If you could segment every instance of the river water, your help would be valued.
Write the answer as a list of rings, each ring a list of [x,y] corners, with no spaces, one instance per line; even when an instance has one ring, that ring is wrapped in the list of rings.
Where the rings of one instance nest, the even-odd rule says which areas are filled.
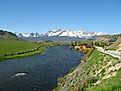
[[[41,54],[33,56],[17,59],[12,59],[5,61],[0,62],[0,91],[52,91],[52,89],[56,86],[57,82],[57,78],[60,77],[64,76],[70,69],[78,65],[80,61],[80,60],[83,56],[83,53],[73,50],[66,46],[59,46],[55,47],[47,48],[44,54]],[[15,75],[19,73],[25,73],[25,75],[19,75]]]

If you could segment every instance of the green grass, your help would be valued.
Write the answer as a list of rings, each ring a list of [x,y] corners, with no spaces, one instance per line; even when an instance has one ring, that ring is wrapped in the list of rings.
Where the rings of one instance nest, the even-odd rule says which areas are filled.
[[[68,74],[58,80],[58,82],[57,87],[52,91],[121,91],[121,69],[117,71],[117,75],[113,77],[108,78],[110,79],[104,79],[106,80],[103,79],[104,77],[109,75],[110,73],[111,75],[111,71],[109,72],[107,72],[107,68],[108,69],[116,64],[120,63],[119,59],[113,58],[112,56],[104,54],[100,52],[95,49],[92,53],[89,58],[86,59],[86,61],[83,59],[80,65],[73,70]],[[97,81],[101,81],[102,82],[96,85],[94,84],[98,82]],[[111,64],[107,66],[106,65],[111,62]],[[105,69],[104,67],[105,65]]]
[[[121,91],[121,69],[117,71],[117,75],[114,77],[112,77],[104,81],[99,85],[94,87],[92,87],[86,90],[89,91]]]
[[[34,50],[38,47],[40,47],[34,43],[26,41],[11,40],[0,40],[0,60],[9,59],[13,58],[17,58],[33,55],[43,51],[43,48],[38,48],[40,49]]]
[[[23,57],[30,56],[37,54],[43,53],[47,47],[58,46],[58,45],[62,45],[64,43],[54,42],[46,42],[34,43],[26,41],[11,40],[3,40],[5,41],[1,40],[0,41],[0,60],[2,60],[14,58],[19,58]]]
[[[98,62],[104,62],[102,61],[105,55],[102,55],[99,51],[95,50],[94,50],[89,59],[88,63],[86,63],[90,66],[96,64],[98,64]]]
[[[33,43],[26,41],[17,41],[13,40],[15,41],[11,40],[7,40],[3,41],[0,41],[0,54],[11,53],[21,52],[30,50],[35,48],[36,46],[37,48],[37,45]]]
[[[117,75],[108,79],[102,80],[101,84],[100,84],[96,86],[90,86],[85,90],[88,91],[121,91],[121,69],[117,71]],[[107,63],[105,62],[112,61],[113,62],[112,65],[115,63],[118,63],[119,61],[119,60],[112,57],[112,56],[101,53],[99,51],[95,50],[94,50],[91,56],[90,57],[90,58],[87,65],[91,67],[91,66],[96,65],[96,69],[101,69],[99,68],[103,66]],[[105,70],[104,68],[100,74],[105,72]],[[96,77],[97,79],[102,78],[102,76],[98,77],[100,78]],[[92,68],[93,70],[95,69],[93,68]],[[103,59],[106,58],[105,60]]]

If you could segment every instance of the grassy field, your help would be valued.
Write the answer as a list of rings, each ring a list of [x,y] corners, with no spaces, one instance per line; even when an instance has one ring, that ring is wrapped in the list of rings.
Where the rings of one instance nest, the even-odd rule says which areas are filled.
[[[88,59],[84,60],[82,60],[80,65],[77,67],[70,73],[66,75],[65,76],[58,79],[58,83],[56,89],[55,87],[54,91],[121,91],[121,69],[119,69],[121,64],[119,59],[116,59],[109,55],[104,54],[100,52],[95,49]]]
[[[37,45],[33,43],[26,41],[17,41],[13,40],[15,41],[11,40],[8,40],[4,41],[0,41],[0,54],[11,53],[21,52],[30,50],[35,48],[36,46],[37,48]]]
[[[22,57],[29,56],[37,54],[43,53],[47,46],[48,47],[60,45],[62,44],[58,42],[42,42],[38,43],[25,41],[11,40],[3,40],[5,41],[1,40],[0,41],[0,60],[2,60],[14,58],[18,58]]]

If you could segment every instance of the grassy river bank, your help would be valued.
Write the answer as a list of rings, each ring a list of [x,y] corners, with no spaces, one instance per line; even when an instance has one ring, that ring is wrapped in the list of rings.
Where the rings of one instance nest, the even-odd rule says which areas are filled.
[[[25,41],[11,40],[4,40],[2,41],[1,39],[0,44],[0,61],[2,61],[6,59],[19,58],[23,57],[30,56],[38,54],[43,53],[47,47],[58,46],[58,45],[62,45],[64,43],[54,42],[38,42],[40,43]]]
[[[121,91],[121,68],[120,70],[121,65],[120,60],[112,57],[112,56],[104,54],[100,52],[95,49],[94,49],[92,53],[90,53],[90,56],[85,55],[85,56],[79,65],[74,70],[70,72],[66,75],[64,77],[58,78],[58,82],[57,87],[52,91]]]

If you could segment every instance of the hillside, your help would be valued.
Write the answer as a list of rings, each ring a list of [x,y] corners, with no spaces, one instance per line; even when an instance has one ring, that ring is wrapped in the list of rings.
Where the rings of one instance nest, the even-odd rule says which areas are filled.
[[[46,47],[59,45],[64,43],[56,42],[49,42],[51,41],[45,42],[32,42],[18,38],[16,35],[10,32],[5,31],[1,30],[0,31],[0,60],[2,60],[14,58],[18,58],[23,57],[30,56],[44,52],[44,51],[46,48]]]
[[[121,34],[116,34],[118,35],[108,35],[98,36],[95,41],[95,42],[99,43],[99,45],[103,43],[104,45],[105,43],[104,47],[105,45],[106,49],[111,50],[119,50],[117,49],[121,48],[119,45],[121,42]]]
[[[39,53],[41,53],[44,49],[44,47],[40,48],[39,49],[39,45],[36,44],[28,41],[23,40],[19,38],[14,34],[10,32],[6,31],[0,30],[0,60],[8,59],[13,58],[17,58],[27,56],[33,55]]]
[[[121,91],[121,80],[120,82],[121,76],[121,64],[119,60],[112,57],[108,55],[104,54],[100,52],[95,49],[91,55],[88,59],[85,59],[81,60],[81,64],[72,71],[68,73],[68,74],[63,77],[58,79],[58,83],[56,89],[55,87],[54,91]]]
[[[19,38],[14,34],[10,32],[6,31],[0,30],[0,40],[4,40],[2,39],[7,40],[9,39],[10,40],[19,40]]]

